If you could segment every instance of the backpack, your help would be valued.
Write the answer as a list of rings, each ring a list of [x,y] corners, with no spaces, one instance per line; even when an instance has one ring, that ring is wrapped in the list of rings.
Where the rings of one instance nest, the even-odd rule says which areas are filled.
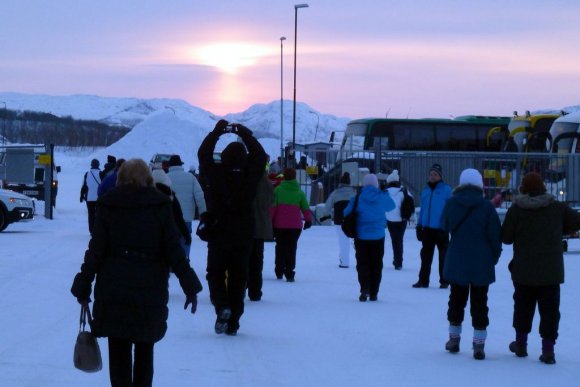
[[[341,226],[343,233],[349,238],[357,238],[356,227],[357,219],[357,215],[356,211],[359,197],[359,193],[355,197],[354,204],[352,210],[348,215],[344,217]]]
[[[400,190],[403,192],[404,196],[400,209],[401,217],[404,221],[409,221],[413,215],[415,211],[415,205],[413,197],[410,195],[405,187],[404,187]]]

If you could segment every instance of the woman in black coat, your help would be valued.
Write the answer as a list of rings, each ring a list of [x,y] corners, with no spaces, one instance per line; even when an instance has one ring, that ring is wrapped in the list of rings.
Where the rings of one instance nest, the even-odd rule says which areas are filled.
[[[580,215],[565,203],[555,200],[554,196],[547,193],[541,176],[532,172],[525,175],[521,182],[520,191],[521,195],[515,197],[502,226],[502,241],[506,244],[513,244],[513,258],[509,264],[514,290],[514,303],[513,326],[516,332],[516,340],[509,344],[509,350],[519,357],[527,357],[527,340],[532,328],[532,323],[537,305],[540,316],[539,331],[542,338],[542,354],[539,360],[547,364],[555,364],[554,348],[558,335],[560,316],[560,286],[564,281],[564,265],[562,245],[562,236],[580,229]]]
[[[125,162],[119,171],[116,187],[98,199],[98,206],[95,229],[79,273],[75,277],[71,291],[81,304],[89,304],[92,282],[96,278],[91,332],[98,337],[108,337],[110,377],[112,386],[127,386],[132,385],[151,386],[153,376],[153,348],[155,343],[164,337],[167,327],[168,307],[168,281],[170,268],[175,273],[186,296],[185,309],[191,304],[191,313],[195,312],[197,304],[197,293],[203,289],[180,244],[178,232],[171,209],[171,201],[167,196],[155,189],[151,173],[144,160],[135,159]],[[135,349],[134,361],[132,357],[133,345]]]

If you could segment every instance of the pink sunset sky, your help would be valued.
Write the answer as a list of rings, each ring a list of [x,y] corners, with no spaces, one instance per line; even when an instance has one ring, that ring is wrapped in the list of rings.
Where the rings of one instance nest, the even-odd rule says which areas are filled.
[[[576,45],[580,36],[580,2],[576,0],[493,0],[481,1],[445,0],[375,1],[309,0],[309,7],[298,9],[297,99],[322,112],[343,117],[444,117],[468,114],[509,115],[514,111],[556,108],[580,104],[580,51]],[[73,0],[42,1],[4,0],[1,5],[0,42],[0,91],[54,95],[91,94],[109,97],[177,98],[220,115],[244,110],[253,104],[279,100],[281,91],[280,37],[285,36],[283,52],[284,99],[293,100],[294,19],[297,1],[275,0],[214,1],[188,0],[103,0],[95,1]]]

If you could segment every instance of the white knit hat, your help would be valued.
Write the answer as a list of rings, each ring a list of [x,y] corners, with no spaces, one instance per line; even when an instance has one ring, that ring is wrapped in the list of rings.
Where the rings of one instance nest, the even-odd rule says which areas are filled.
[[[377,188],[379,187],[378,179],[376,175],[374,174],[368,174],[364,176],[363,182],[363,186],[367,186],[369,185],[373,186]]]
[[[163,170],[164,169],[155,169],[152,171],[152,175],[154,182],[154,183],[158,183],[163,184],[169,187],[171,187],[171,180]]]
[[[398,170],[394,169],[391,174],[389,174],[386,181],[387,181],[387,183],[395,182],[399,182],[399,175]]]
[[[483,189],[483,179],[481,174],[477,170],[469,168],[462,171],[459,181],[459,186],[470,185],[475,186]]]

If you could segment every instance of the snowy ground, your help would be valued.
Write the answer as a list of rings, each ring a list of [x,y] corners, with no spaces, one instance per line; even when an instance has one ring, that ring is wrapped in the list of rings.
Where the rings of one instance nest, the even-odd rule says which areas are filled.
[[[383,280],[378,302],[359,303],[355,268],[339,269],[335,233],[332,227],[316,226],[303,233],[300,239],[295,284],[276,280],[273,271],[273,244],[266,244],[263,302],[247,302],[238,337],[218,336],[213,332],[214,316],[205,282],[197,313],[193,315],[183,310],[184,297],[174,277],[170,284],[170,315],[167,335],[155,348],[155,386],[536,386],[577,386],[580,379],[580,353],[577,348],[580,338],[580,280],[580,261],[574,251],[566,255],[567,283],[562,286],[560,339],[556,347],[557,365],[547,366],[538,361],[541,346],[537,330],[537,316],[530,339],[528,359],[517,358],[506,348],[514,335],[511,325],[512,305],[512,286],[507,269],[512,249],[507,245],[497,268],[497,282],[489,289],[490,322],[485,361],[473,360],[470,346],[472,330],[467,311],[461,353],[453,355],[443,351],[447,335],[446,311],[448,291],[437,289],[436,272],[431,276],[432,288],[414,290],[410,285],[417,280],[419,244],[410,228],[405,237],[405,258],[403,271],[393,271],[390,244],[386,250]],[[88,240],[85,206],[78,201],[81,180],[87,158],[61,157],[60,189],[53,221],[44,219],[41,202],[38,215],[33,222],[11,225],[0,236],[0,386],[108,386],[108,357],[106,340],[99,339],[105,368],[97,374],[85,374],[73,368],[72,353],[78,327],[79,306],[69,291],[74,274],[78,271]],[[205,273],[205,244],[194,238],[191,261],[201,279]],[[571,241],[570,250],[580,250],[580,241]]]

